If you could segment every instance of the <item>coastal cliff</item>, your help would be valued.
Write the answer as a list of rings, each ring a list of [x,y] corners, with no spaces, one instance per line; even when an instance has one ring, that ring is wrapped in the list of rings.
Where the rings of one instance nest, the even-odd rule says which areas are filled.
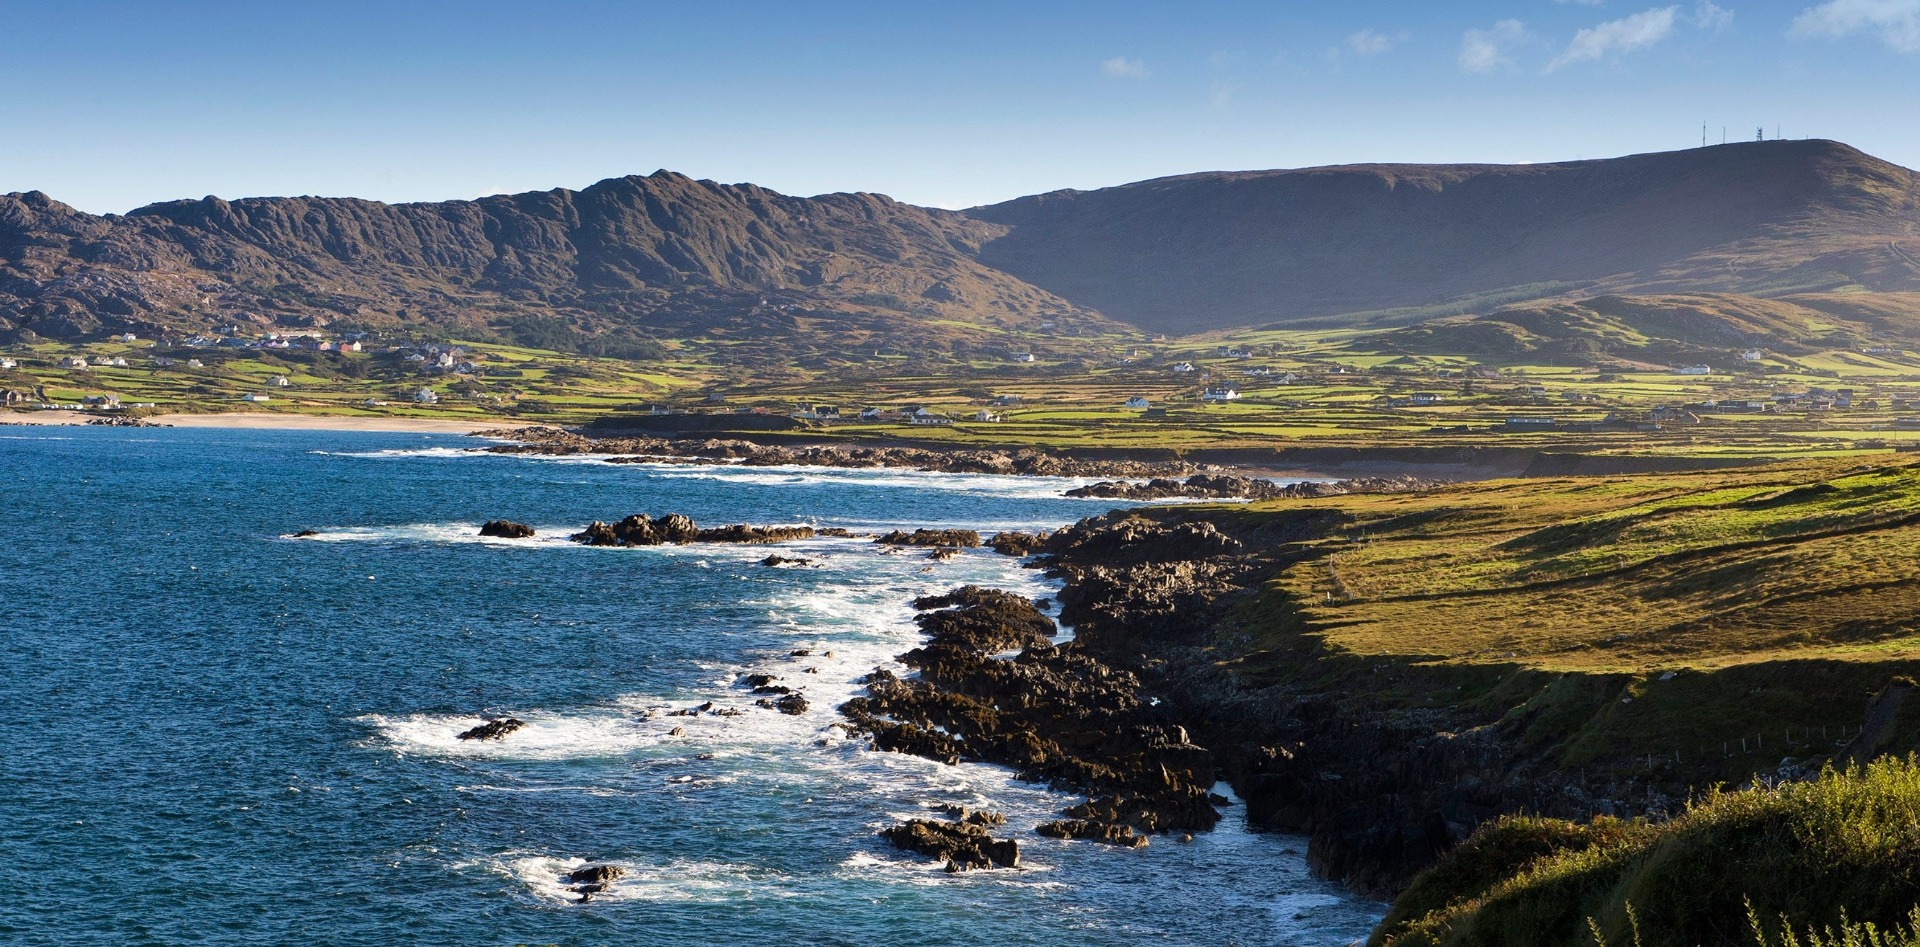
[[[1889,683],[1920,668],[1902,622],[1911,588],[1908,561],[1860,562],[1904,551],[1912,517],[1902,509],[1920,481],[1906,462],[1800,464],[1739,472],[1683,472],[1655,478],[1519,481],[1398,494],[1281,500],[1244,507],[1180,507],[1111,512],[1053,534],[1043,563],[1063,579],[1061,622],[1076,627],[1076,646],[1110,665],[1132,671],[1211,754],[1256,827],[1307,834],[1312,868],[1365,893],[1390,897],[1482,826],[1506,816],[1669,818],[1706,787],[1805,778],[1827,763],[1911,749],[1919,716]],[[1663,536],[1659,549],[1642,549],[1640,531]]]

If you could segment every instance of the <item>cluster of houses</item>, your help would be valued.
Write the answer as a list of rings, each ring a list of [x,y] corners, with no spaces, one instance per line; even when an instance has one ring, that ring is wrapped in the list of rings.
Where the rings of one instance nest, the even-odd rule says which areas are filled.
[[[404,360],[427,372],[435,373],[476,374],[480,371],[479,366],[457,346],[426,345],[415,347],[403,347],[397,351],[405,351]]]
[[[272,332],[250,337],[242,336],[237,325],[224,326],[216,336],[194,335],[179,341],[178,345],[190,348],[226,348],[268,350],[298,350],[332,352],[364,352],[366,335],[362,333],[350,333],[336,339],[304,333],[299,334]],[[131,333],[117,338],[124,342],[137,341]]]

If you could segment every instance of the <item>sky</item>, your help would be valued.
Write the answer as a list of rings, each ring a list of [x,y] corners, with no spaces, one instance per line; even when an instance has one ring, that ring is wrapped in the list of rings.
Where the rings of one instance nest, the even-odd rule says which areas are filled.
[[[570,186],[663,168],[728,183],[749,181],[791,194],[873,190],[925,206],[964,207],[1062,188],[1092,188],[1184,172],[1370,162],[1542,162],[1684,148],[1722,139],[1832,137],[1907,167],[1920,167],[1920,0],[1457,0],[1453,2],[967,2],[406,2],[102,2],[0,0],[0,192],[40,190],[90,213],[118,213],[165,199],[309,194],[420,202]]]

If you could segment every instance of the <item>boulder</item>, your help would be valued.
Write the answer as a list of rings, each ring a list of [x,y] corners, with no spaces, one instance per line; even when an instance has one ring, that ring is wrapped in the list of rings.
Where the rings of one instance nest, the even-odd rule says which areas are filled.
[[[491,520],[484,523],[479,530],[479,535],[487,537],[510,538],[530,538],[535,536],[535,529],[528,525],[506,520]]]

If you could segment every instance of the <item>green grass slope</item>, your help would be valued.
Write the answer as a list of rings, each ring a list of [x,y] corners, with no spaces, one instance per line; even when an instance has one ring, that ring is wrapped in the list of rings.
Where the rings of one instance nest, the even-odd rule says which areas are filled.
[[[1776,943],[1912,944],[1920,885],[1920,764],[1909,756],[1767,788],[1708,793],[1667,822],[1601,820],[1586,824],[1518,816],[1491,823],[1405,891],[1370,941],[1376,947],[1536,947],[1544,944],[1655,947],[1765,946]]]

